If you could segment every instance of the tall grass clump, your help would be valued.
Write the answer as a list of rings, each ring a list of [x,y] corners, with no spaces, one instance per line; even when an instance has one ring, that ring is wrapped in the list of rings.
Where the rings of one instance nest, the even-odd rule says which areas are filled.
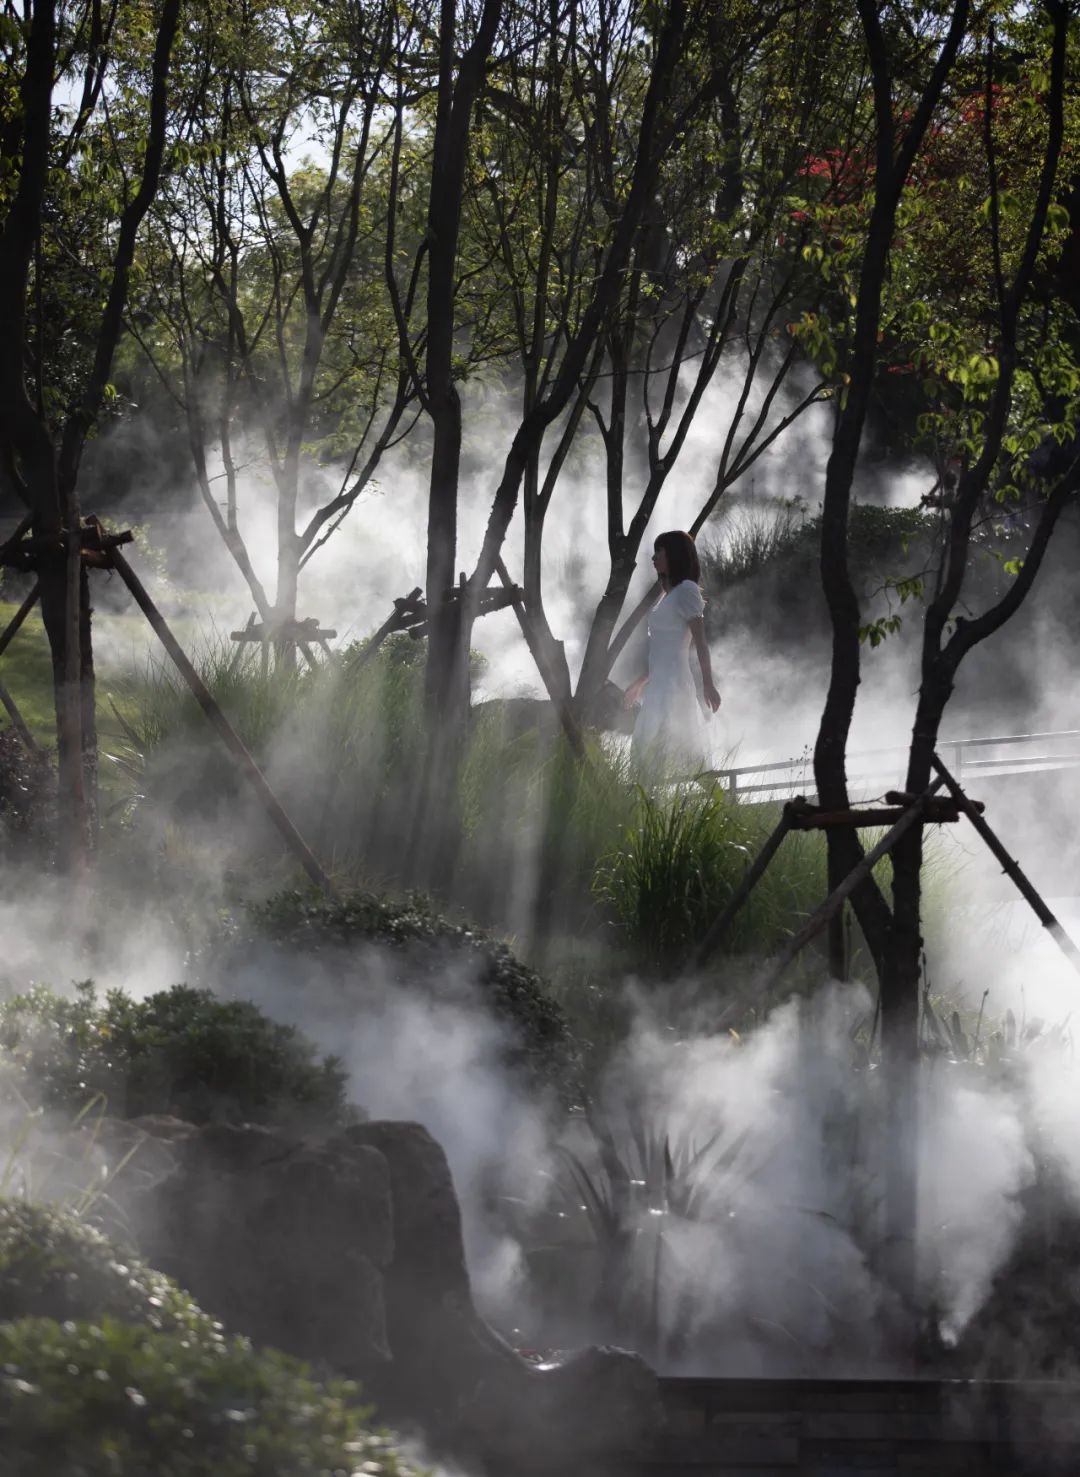
[[[249,747],[260,748],[304,695],[308,672],[272,662],[265,674],[261,671],[261,653],[256,645],[235,643],[215,631],[202,638],[188,654],[204,683]],[[180,674],[163,657],[151,653],[139,668],[110,681],[110,697],[122,723],[126,740],[143,756],[182,736],[190,740],[209,739],[205,717]]]
[[[308,842],[331,867],[394,879],[402,862],[402,813],[413,795],[422,753],[422,647],[405,637],[390,638],[372,661],[365,660],[364,644],[354,644],[314,669],[272,663],[264,670],[258,649],[213,637],[197,649],[192,660],[209,690],[258,762]],[[182,679],[169,666],[153,661],[114,685],[113,704],[123,728],[123,740],[110,756],[127,781],[127,811],[214,821],[226,814],[239,826],[237,802],[245,799],[244,783]]]
[[[707,791],[688,786],[652,793],[638,788],[635,816],[617,843],[599,862],[594,887],[642,962],[659,973],[679,965],[732,896],[776,820],[775,807],[738,805],[720,787]],[[824,894],[824,849],[818,837],[809,834],[791,836],[735,920],[724,946],[731,953],[765,953],[776,947],[820,901]]]

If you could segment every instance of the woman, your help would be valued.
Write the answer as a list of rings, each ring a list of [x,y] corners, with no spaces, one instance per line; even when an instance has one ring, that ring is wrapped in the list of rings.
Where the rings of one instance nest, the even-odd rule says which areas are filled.
[[[653,564],[665,595],[651,613],[648,624],[648,672],[628,687],[625,700],[628,707],[642,699],[633,735],[632,752],[636,766],[702,765],[707,754],[705,727],[690,668],[689,650],[692,643],[701,669],[705,702],[716,713],[722,700],[713,680],[703,618],[704,600],[700,587],[700,566],[694,542],[686,532],[674,531],[660,534],[654,544]]]

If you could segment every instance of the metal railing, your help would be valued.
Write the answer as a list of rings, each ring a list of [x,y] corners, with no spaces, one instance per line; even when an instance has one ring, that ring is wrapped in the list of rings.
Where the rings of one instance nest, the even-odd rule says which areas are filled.
[[[974,772],[982,776],[1017,774],[1080,767],[1080,730],[1062,730],[1052,732],[940,740],[938,751],[957,777]],[[718,779],[733,796],[754,796],[760,799],[780,798],[814,789],[812,761],[808,752],[800,758],[716,769],[705,772],[708,777]],[[856,752],[849,756],[848,782],[854,790],[879,785],[890,787],[901,785],[908,748],[898,746],[885,749]],[[1054,751],[1053,746],[1060,742],[1072,743],[1072,752]],[[1005,754],[993,753],[998,749],[1007,749]]]

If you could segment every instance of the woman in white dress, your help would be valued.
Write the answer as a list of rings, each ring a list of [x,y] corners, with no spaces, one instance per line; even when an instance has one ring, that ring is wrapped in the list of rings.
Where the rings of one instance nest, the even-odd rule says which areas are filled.
[[[638,769],[687,770],[704,765],[708,749],[703,711],[699,703],[689,661],[690,647],[694,648],[702,672],[704,701],[714,713],[722,702],[713,678],[703,619],[704,601],[700,586],[700,566],[694,542],[686,532],[676,531],[660,534],[654,544],[653,564],[665,594],[651,613],[648,624],[648,672],[631,684],[626,693],[627,707],[641,700],[632,741],[632,757]]]

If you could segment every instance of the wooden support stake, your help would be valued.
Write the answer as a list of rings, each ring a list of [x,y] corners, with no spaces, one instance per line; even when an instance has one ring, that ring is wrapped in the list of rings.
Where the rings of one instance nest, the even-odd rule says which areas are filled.
[[[33,526],[33,513],[28,513],[23,518],[12,535],[0,548],[0,564],[10,554]]]
[[[872,829],[889,826],[897,821],[918,797],[907,796],[902,805],[858,809],[852,808],[830,811],[811,806],[800,813],[793,823],[797,829],[808,831],[843,828]],[[934,800],[924,802],[924,819],[927,824],[945,824],[959,822],[961,811],[952,801]]]
[[[798,954],[829,922],[836,911],[870,874],[874,866],[893,849],[896,843],[923,815],[925,804],[945,782],[940,776],[912,804],[873,848],[863,858],[834,890],[786,945],[767,979],[765,989],[771,988]]]
[[[564,732],[576,757],[580,760],[586,759],[585,745],[580,727],[564,696],[558,689],[520,593],[511,595],[510,602],[526,642],[551,701],[554,705]],[[496,561],[495,568],[501,582],[508,592],[517,590],[500,555]]]
[[[31,612],[39,597],[40,591],[40,586],[36,582],[0,637],[0,656],[7,647]]]
[[[335,890],[330,880],[284,810],[252,756],[203,682],[140,581],[119,551],[113,548],[111,555],[113,565],[186,681],[197,701],[250,782],[261,804],[287,846],[312,881],[324,891],[332,894]]]
[[[404,627],[409,607],[414,607],[421,598],[422,592],[421,587],[416,587],[402,600],[394,602],[395,608],[393,612],[369,639],[367,644],[353,665],[353,671],[359,670],[373,657],[387,636]]]
[[[757,883],[764,874],[787,834],[792,828],[792,815],[785,805],[781,819],[754,861],[745,874],[739,886],[721,913],[710,927],[693,957],[691,968],[703,967],[728,930],[735,917],[748,899]]]
[[[36,758],[41,758],[42,750],[34,739],[13,698],[4,684],[0,681],[0,703],[7,712],[13,728],[29,753]]]
[[[1031,907],[1040,922],[1048,931],[1075,969],[1080,973],[1080,950],[1017,863],[1009,854],[974,802],[970,801],[958,782],[935,753],[932,759],[932,766],[949,791],[959,808],[964,812],[1012,882]]]

